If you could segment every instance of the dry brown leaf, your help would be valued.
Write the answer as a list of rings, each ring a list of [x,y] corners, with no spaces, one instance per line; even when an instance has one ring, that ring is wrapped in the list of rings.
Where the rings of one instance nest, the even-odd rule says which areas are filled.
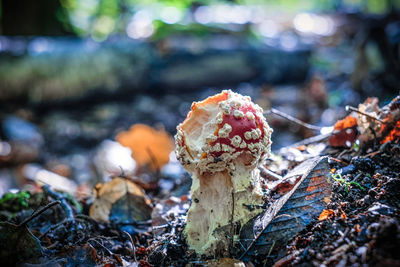
[[[359,105],[358,109],[361,113],[365,113],[371,116],[367,116],[360,114],[359,115],[358,124],[360,128],[362,133],[367,133],[368,131],[371,135],[372,134],[370,130],[371,128],[375,130],[375,131],[379,129],[381,125],[377,120],[373,119],[374,118],[378,118],[379,110],[378,102],[379,102],[378,98],[373,97],[369,97],[364,103],[360,104]]]
[[[329,182],[329,172],[330,170],[327,157],[320,157],[307,160],[290,171],[283,179],[288,179],[297,181],[291,190],[280,198],[271,204],[264,213],[258,216],[243,227],[240,234],[240,241],[245,249],[239,258],[240,259],[246,260],[249,255],[266,255],[278,246],[275,245],[283,246],[300,231],[303,229],[311,222],[326,208],[326,204],[331,194],[331,186]]]
[[[150,201],[141,188],[134,183],[126,179],[117,177],[102,185],[101,184],[96,186],[96,197],[90,209],[89,215],[93,219],[104,222],[108,222],[110,218],[112,208],[113,209],[119,211],[116,215],[122,218],[128,217],[136,221],[143,221],[151,218],[152,207],[150,205]],[[120,205],[117,207],[114,205]]]
[[[399,110],[400,102],[400,96],[397,96],[387,105],[381,108],[378,107],[378,98],[368,98],[364,103],[359,105],[359,111],[367,114],[370,116],[366,116],[360,113],[358,123],[361,129],[361,133],[360,140],[370,142],[376,140],[382,144],[387,142],[397,140],[400,136],[400,108]]]
[[[116,141],[122,145],[128,147],[132,150],[132,156],[140,167],[148,167],[154,171],[158,170],[169,161],[169,156],[174,148],[174,144],[169,134],[163,130],[157,130],[149,126],[142,124],[135,124],[127,131],[120,132],[116,137]]]

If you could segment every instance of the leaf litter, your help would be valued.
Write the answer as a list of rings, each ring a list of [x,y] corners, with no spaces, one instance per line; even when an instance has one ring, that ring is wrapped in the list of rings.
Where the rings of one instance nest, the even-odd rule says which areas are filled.
[[[146,181],[146,174],[141,173],[142,177],[115,178],[96,188],[96,196],[84,198],[78,204],[72,195],[56,192],[49,187],[43,187],[42,191],[20,201],[22,207],[13,210],[13,216],[5,211],[10,209],[10,200],[0,201],[3,212],[1,216],[9,221],[1,224],[2,238],[16,241],[21,250],[3,250],[1,261],[16,262],[10,255],[19,255],[19,261],[30,263],[52,263],[62,266],[184,266],[244,264],[259,266],[318,265],[337,266],[370,264],[398,265],[400,261],[397,251],[400,238],[399,214],[400,202],[400,181],[399,106],[398,97],[385,107],[379,108],[376,101],[369,99],[352,114],[357,121],[357,126],[352,122],[349,127],[344,122],[325,137],[312,139],[283,149],[263,165],[270,178],[265,180],[264,189],[267,200],[263,213],[245,226],[239,241],[230,254],[233,259],[212,260],[200,257],[187,247],[183,233],[190,197],[178,189],[189,179],[183,174],[170,188],[179,195],[159,198],[158,188],[146,187],[146,196],[140,187],[140,182],[136,184],[131,181]],[[41,207],[53,201],[58,201],[62,204],[50,208],[21,228],[20,224],[30,216],[24,201],[28,201],[29,207]],[[341,142],[338,146],[328,138],[345,130],[345,136],[337,139]],[[150,180],[160,181],[157,173],[149,172]],[[97,216],[93,210],[99,203],[102,208]],[[154,208],[145,208],[151,201]],[[348,128],[355,129],[349,137]],[[154,160],[146,165],[155,164]]]

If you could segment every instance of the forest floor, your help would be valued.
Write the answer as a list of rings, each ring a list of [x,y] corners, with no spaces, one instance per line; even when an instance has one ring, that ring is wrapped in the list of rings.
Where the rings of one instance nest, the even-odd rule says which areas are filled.
[[[375,143],[367,149],[360,149],[355,146],[348,148],[335,148],[330,146],[327,140],[318,142],[325,147],[315,157],[328,156],[331,171],[327,176],[332,192],[329,202],[319,216],[314,218],[306,227],[284,243],[279,244],[266,255],[249,255],[245,263],[234,259],[217,260],[203,258],[187,248],[182,232],[185,226],[186,213],[190,203],[189,188],[190,180],[184,172],[176,179],[170,188],[172,194],[165,195],[162,183],[168,183],[168,180],[160,180],[151,186],[145,188],[153,203],[154,209],[150,220],[140,222],[127,219],[121,214],[135,212],[134,207],[141,203],[138,198],[130,198],[120,202],[110,213],[110,222],[106,223],[93,219],[89,211],[93,201],[90,197],[60,193],[45,186],[33,193],[24,191],[14,194],[7,194],[0,200],[1,240],[0,258],[3,264],[25,266],[221,266],[231,266],[235,263],[250,266],[400,266],[400,223],[399,219],[400,199],[400,140],[395,136],[394,140],[381,144]],[[283,175],[300,163],[295,160],[290,161],[286,150],[280,156],[290,163],[276,172]],[[304,155],[317,144],[308,144],[294,148]],[[240,251],[235,251],[230,254],[235,258]],[[39,215],[31,212],[40,210]],[[266,166],[273,164],[272,160]],[[151,176],[157,174],[147,173]]]

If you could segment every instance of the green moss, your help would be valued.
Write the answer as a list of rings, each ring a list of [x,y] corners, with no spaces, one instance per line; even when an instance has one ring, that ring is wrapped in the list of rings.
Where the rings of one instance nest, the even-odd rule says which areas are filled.
[[[28,202],[31,196],[30,196],[29,192],[25,191],[21,191],[17,193],[8,193],[4,194],[2,198],[0,200],[0,210],[6,210],[12,212],[18,212],[22,210],[27,209],[29,206],[29,202]]]

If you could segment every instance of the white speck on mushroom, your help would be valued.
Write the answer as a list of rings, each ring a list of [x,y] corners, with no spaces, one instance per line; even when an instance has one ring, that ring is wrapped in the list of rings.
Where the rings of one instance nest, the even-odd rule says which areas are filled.
[[[247,143],[244,141],[242,141],[241,145],[240,143],[240,148],[242,148],[243,149],[247,147]]]
[[[221,148],[220,143],[219,143],[215,144],[215,145],[211,147],[211,152],[220,152],[221,150]]]
[[[241,137],[239,135],[235,135],[231,140],[231,144],[235,147],[237,148],[238,147],[241,145],[241,141],[242,141]]]
[[[225,123],[223,127],[218,131],[218,136],[222,138],[228,138],[229,134],[232,130],[232,128],[229,124]]]
[[[254,129],[251,131],[252,139],[256,140],[260,137],[261,133],[261,131],[258,129],[256,130]],[[260,131],[260,135],[259,132],[257,130],[259,130]]]
[[[256,129],[257,135],[258,137],[256,138],[260,138],[262,134],[262,133],[260,129],[258,128]]]
[[[217,124],[221,124],[223,121],[223,113],[221,112],[219,112],[216,117],[216,122]]]
[[[206,138],[207,143],[208,142],[215,142],[217,140],[217,136],[216,136],[213,134],[212,134],[210,135]]]
[[[247,113],[246,111],[246,117],[250,120],[254,120],[255,118],[254,114],[248,111]]]
[[[247,145],[249,150],[252,152],[254,152],[254,144],[252,143],[250,143]]]
[[[227,101],[224,101],[219,104],[222,110],[225,115],[230,115],[231,109],[230,105],[227,103],[225,102]]]
[[[229,146],[230,145],[222,144],[222,151],[225,152],[234,152],[235,150],[235,149]]]
[[[244,117],[244,113],[242,111],[238,110],[234,110],[233,114],[236,119],[239,119]]]
[[[245,139],[247,140],[251,140],[252,138],[252,132],[250,131],[246,131],[244,134]]]
[[[235,101],[234,104],[237,108],[241,108],[242,107],[242,103],[238,101]]]

